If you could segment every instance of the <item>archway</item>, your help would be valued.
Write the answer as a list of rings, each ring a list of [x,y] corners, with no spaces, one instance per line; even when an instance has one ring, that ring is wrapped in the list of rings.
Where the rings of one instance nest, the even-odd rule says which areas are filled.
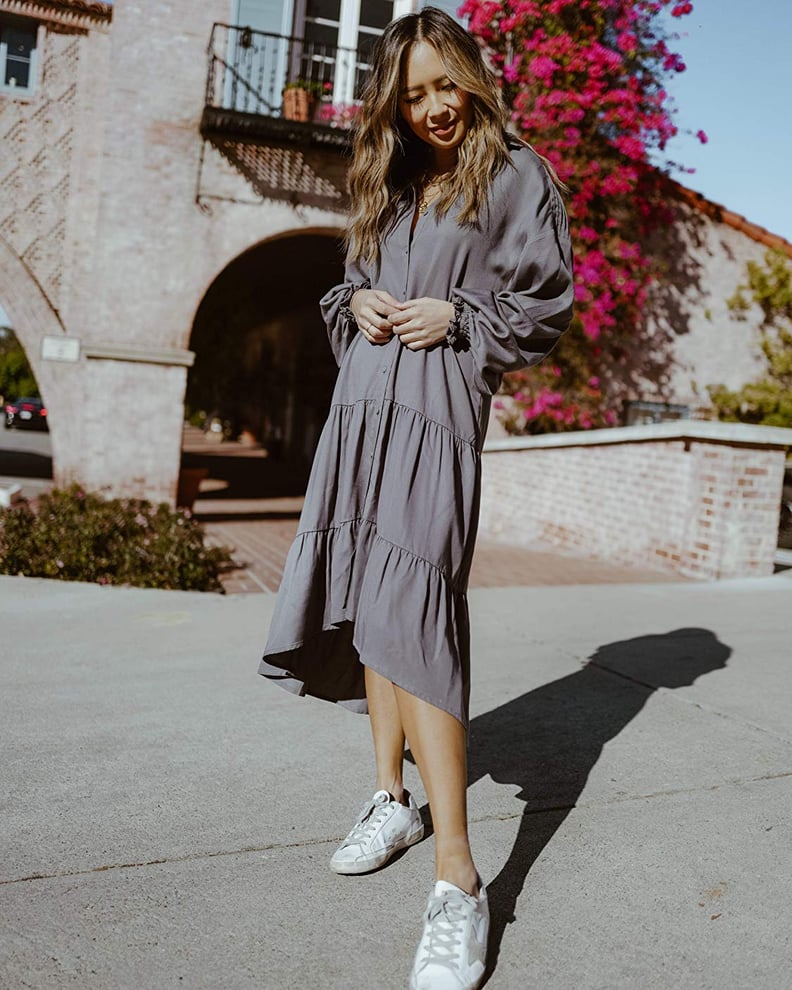
[[[47,410],[47,420],[51,430],[46,450],[30,449],[27,459],[15,448],[8,451],[0,468],[0,475],[30,477],[42,479],[54,475],[58,480],[58,469],[62,454],[70,440],[72,429],[60,410],[66,405],[67,384],[63,367],[41,359],[41,341],[44,336],[63,336],[65,331],[59,316],[35,278],[24,263],[4,239],[0,238],[0,304],[3,310],[1,323],[11,331],[24,353],[37,385],[37,390],[44,399]],[[15,399],[19,396],[9,395],[5,399]]]
[[[337,231],[293,233],[260,243],[232,261],[212,282],[196,313],[189,347],[197,356],[188,378],[185,404],[188,417],[208,431],[220,424],[233,444],[207,445],[205,451],[191,447],[184,464],[207,467],[213,476],[227,485],[214,496],[233,498],[265,498],[303,494],[317,440],[327,413],[337,370],[330,348],[318,303],[328,288],[344,279]],[[232,449],[240,456],[228,457]]]
[[[0,298],[0,406],[10,403],[24,395],[40,396],[40,390],[29,362],[22,346],[18,339]]]

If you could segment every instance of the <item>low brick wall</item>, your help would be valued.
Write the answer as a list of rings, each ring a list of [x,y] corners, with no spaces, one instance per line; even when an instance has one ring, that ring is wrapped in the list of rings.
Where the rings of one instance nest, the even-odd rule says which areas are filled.
[[[672,570],[688,578],[713,579],[768,575],[773,572],[786,450],[792,446],[792,430],[722,423],[681,421],[663,424],[493,441],[484,447],[480,536],[512,545],[550,545],[567,552],[609,561]]]

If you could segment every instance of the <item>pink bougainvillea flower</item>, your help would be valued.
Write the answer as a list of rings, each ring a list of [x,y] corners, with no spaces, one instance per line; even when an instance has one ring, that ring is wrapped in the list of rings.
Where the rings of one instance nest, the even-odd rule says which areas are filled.
[[[693,10],[691,3],[674,0],[519,0],[506,4],[492,0],[465,0],[457,13],[470,18],[469,28],[485,50],[503,89],[516,127],[551,164],[571,189],[566,201],[575,248],[575,317],[572,328],[554,353],[554,360],[507,378],[507,386],[531,433],[549,429],[596,428],[615,424],[621,384],[635,371],[628,360],[640,362],[643,351],[633,340],[644,332],[645,306],[659,269],[643,248],[653,230],[672,224],[674,217],[661,172],[652,162],[677,133],[666,78],[685,69],[663,17],[683,18]],[[708,136],[699,130],[698,138],[705,144]]]
[[[626,54],[634,53],[637,49],[638,41],[635,35],[627,31],[623,31],[617,38],[616,43],[619,49]]]
[[[507,82],[512,83],[516,81],[519,77],[519,64],[517,60],[514,60],[503,67],[503,76]]]
[[[531,60],[528,67],[531,74],[536,78],[541,80],[546,83],[549,83],[559,66],[553,59],[546,56],[540,56]]]

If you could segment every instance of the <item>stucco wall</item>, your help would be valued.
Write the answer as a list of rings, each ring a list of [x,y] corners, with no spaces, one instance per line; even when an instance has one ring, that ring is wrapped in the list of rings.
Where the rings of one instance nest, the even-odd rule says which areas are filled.
[[[663,328],[670,334],[672,359],[668,384],[660,392],[649,382],[642,398],[658,397],[670,402],[688,405],[694,410],[708,408],[710,404],[706,386],[721,383],[735,389],[763,374],[765,362],[759,346],[759,327],[762,315],[758,306],[753,307],[745,320],[735,320],[726,302],[746,280],[746,266],[749,261],[763,263],[767,247],[726,223],[718,221],[683,203],[680,207],[680,219],[675,229],[674,251],[680,251],[686,256],[683,265],[675,257],[666,259],[672,274],[662,312],[651,316],[648,324],[653,333]]]

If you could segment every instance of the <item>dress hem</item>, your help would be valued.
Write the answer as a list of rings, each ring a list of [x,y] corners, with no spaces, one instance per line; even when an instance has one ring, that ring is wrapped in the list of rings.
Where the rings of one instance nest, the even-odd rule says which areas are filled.
[[[361,699],[334,699],[306,689],[304,681],[286,669],[268,663],[265,657],[260,661],[258,674],[292,694],[299,697],[311,697],[338,705],[356,714],[370,715],[367,696]],[[372,663],[360,660],[361,666],[368,667],[401,689],[438,709],[447,713],[459,721],[465,731],[469,732],[469,719],[463,718],[461,714],[451,710],[423,692],[415,690],[403,683],[399,683],[391,674]],[[334,622],[320,632],[327,632],[339,627]],[[303,646],[310,640],[306,640],[294,645],[294,650]],[[358,648],[353,634],[353,645]]]

